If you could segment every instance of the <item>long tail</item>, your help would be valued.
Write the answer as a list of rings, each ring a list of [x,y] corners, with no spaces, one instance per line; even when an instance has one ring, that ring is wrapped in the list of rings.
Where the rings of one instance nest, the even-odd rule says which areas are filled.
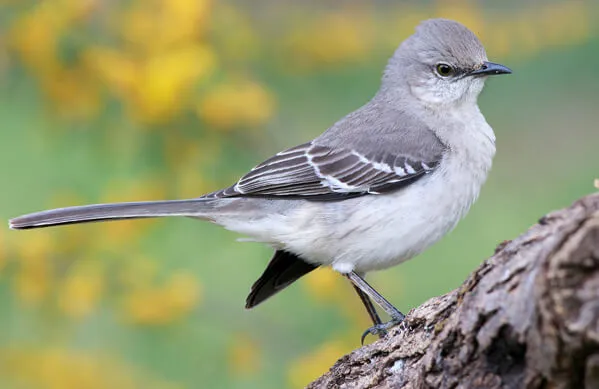
[[[206,199],[192,199],[188,200],[153,201],[88,205],[55,209],[28,214],[11,219],[8,226],[12,229],[27,229],[69,224],[113,220],[160,217],[173,216],[201,216],[207,210],[206,206],[211,202]]]

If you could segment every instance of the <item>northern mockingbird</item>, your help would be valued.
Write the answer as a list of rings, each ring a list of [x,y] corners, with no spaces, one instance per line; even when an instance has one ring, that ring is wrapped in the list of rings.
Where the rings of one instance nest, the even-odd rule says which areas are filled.
[[[365,333],[382,334],[389,324],[382,324],[370,297],[391,316],[391,325],[401,321],[405,316],[362,279],[365,273],[397,265],[422,252],[450,231],[467,212],[477,197],[490,169],[495,150],[495,135],[477,106],[477,98],[488,76],[511,73],[507,67],[488,61],[484,47],[472,32],[457,22],[441,19],[422,22],[413,34],[400,45],[387,64],[380,89],[367,104],[343,118],[314,140],[278,153],[255,167],[232,186],[195,199],[90,205],[56,209],[20,216],[9,221],[12,229],[25,229],[84,222],[170,216],[183,216],[207,220],[271,246],[275,252],[265,271],[252,287],[245,308],[252,308],[319,266],[330,266],[352,282],[375,325]]]

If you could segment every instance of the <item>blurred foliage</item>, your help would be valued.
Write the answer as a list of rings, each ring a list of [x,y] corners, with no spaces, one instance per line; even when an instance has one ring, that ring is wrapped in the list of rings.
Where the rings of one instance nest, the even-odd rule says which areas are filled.
[[[262,157],[320,133],[332,122],[359,105],[373,92],[386,58],[422,19],[441,16],[461,21],[479,34],[491,58],[515,67],[514,81],[492,82],[485,112],[498,133],[499,153],[491,180],[472,216],[445,242],[398,270],[373,275],[375,284],[404,310],[453,287],[492,250],[492,245],[521,231],[550,207],[564,206],[590,189],[599,161],[588,162],[597,133],[598,6],[592,2],[574,1],[492,3],[462,0],[422,2],[308,2],[177,0],[73,0],[13,1],[0,1],[0,113],[4,125],[0,135],[0,165],[4,184],[0,204],[1,219],[37,209],[86,203],[192,197],[230,183]],[[341,355],[358,346],[360,334],[370,323],[346,281],[328,269],[320,269],[251,314],[241,312],[242,300],[270,254],[268,249],[232,243],[232,234],[192,221],[124,221],[116,223],[20,233],[0,231],[0,388],[91,388],[300,387],[322,373]],[[530,144],[538,145],[536,159],[530,158]]]
[[[53,347],[55,348],[29,350],[23,349],[7,349],[0,353],[0,372],[2,376],[4,385],[9,384],[15,387],[50,388],[80,388],[93,389],[110,388],[131,389],[135,388],[162,389],[175,389],[181,387],[149,376],[147,372],[142,373],[128,367],[116,356],[99,356],[68,351],[63,347]]]

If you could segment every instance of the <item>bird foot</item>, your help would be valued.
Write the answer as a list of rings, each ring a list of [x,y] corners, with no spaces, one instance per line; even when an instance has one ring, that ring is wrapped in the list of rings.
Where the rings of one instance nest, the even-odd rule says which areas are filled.
[[[375,325],[369,328],[362,334],[361,339],[361,343],[363,346],[365,338],[369,335],[378,335],[380,339],[384,338],[387,334],[388,330],[404,322],[405,317],[402,313],[402,315],[397,317],[393,317],[390,321],[383,323]]]

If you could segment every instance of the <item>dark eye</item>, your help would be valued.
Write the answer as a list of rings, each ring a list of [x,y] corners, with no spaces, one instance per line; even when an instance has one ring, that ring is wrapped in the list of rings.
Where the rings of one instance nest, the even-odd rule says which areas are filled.
[[[451,65],[444,63],[438,63],[435,68],[438,74],[443,77],[448,77],[453,75],[455,71],[453,67]]]

